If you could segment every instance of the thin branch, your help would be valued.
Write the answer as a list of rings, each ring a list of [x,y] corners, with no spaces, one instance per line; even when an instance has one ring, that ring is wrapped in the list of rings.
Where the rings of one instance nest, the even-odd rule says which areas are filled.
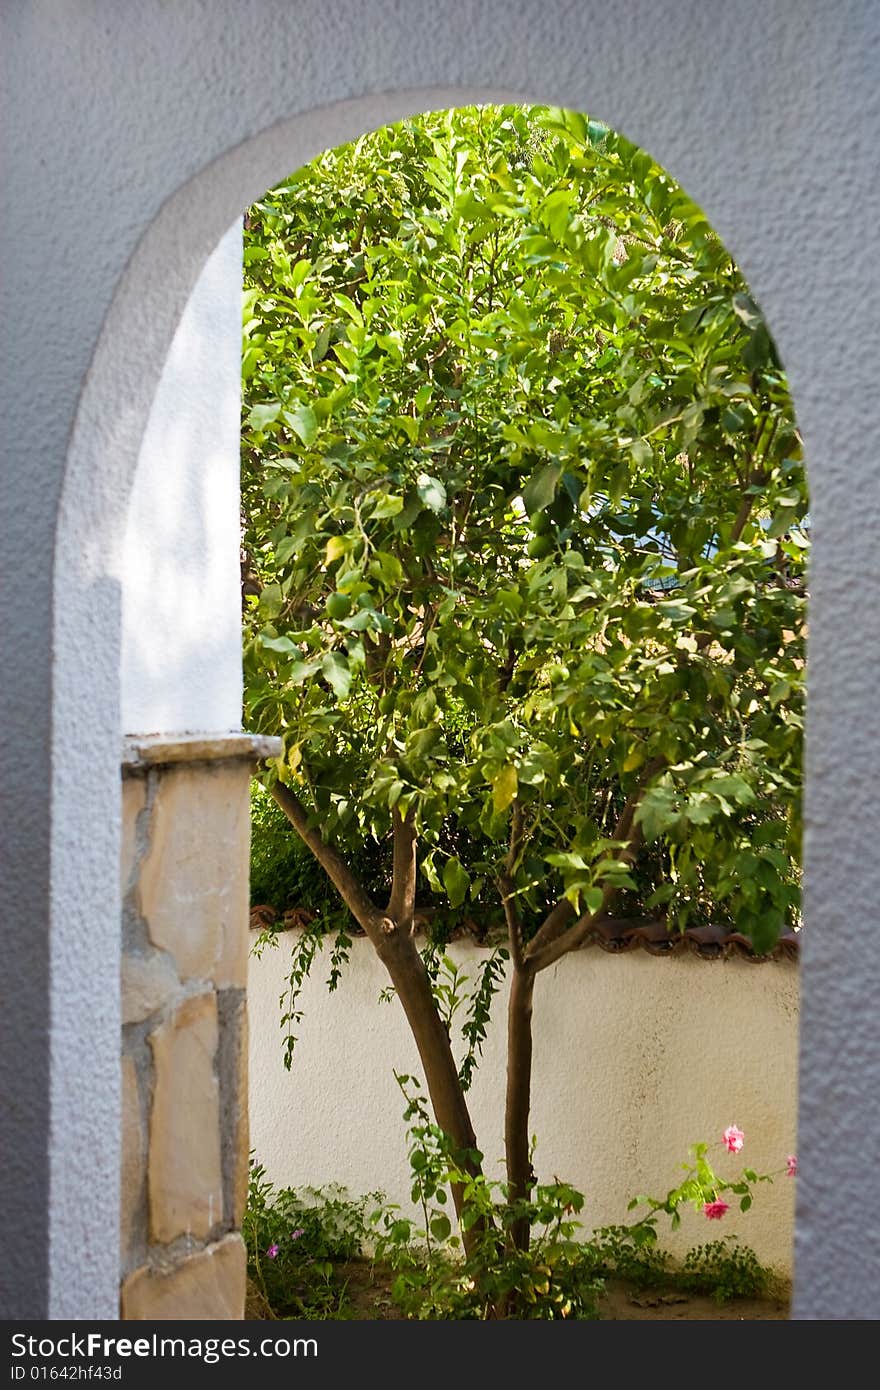
[[[505,870],[507,874],[512,875],[516,867],[522,847],[524,826],[524,820],[522,804],[518,798],[513,801],[511,820],[511,825],[508,851],[505,862]]]
[[[271,794],[305,844],[325,871],[350,911],[371,939],[376,937],[380,930],[380,913],[337,850],[323,840],[319,832],[310,826],[307,811],[291,788],[277,781],[271,788]]]
[[[515,890],[513,876],[522,847],[523,835],[523,812],[521,802],[517,799],[513,802],[509,846],[503,870],[497,878],[507,925],[510,949],[515,968],[521,971],[524,963],[522,920],[514,899]]]
[[[408,931],[412,925],[415,903],[417,856],[417,837],[413,821],[413,811],[409,811],[405,817],[395,808],[393,815],[393,869],[392,888],[387,910],[387,915],[394,923]]]
[[[561,934],[575,914],[574,908],[569,900],[562,897],[553,907],[526,948],[524,954],[526,959],[532,960],[541,949],[557,938]]]
[[[742,497],[738,511],[733,526],[731,534],[731,544],[735,544],[740,538],[750,516],[755,500],[754,494],[745,491]],[[754,469],[748,477],[748,487],[759,486],[766,482],[766,475],[761,469]]]
[[[519,650],[518,644],[512,636],[508,641],[506,655],[504,663],[499,670],[499,693],[505,694],[515,673]]]
[[[599,918],[606,916],[617,892],[617,888],[606,884],[599,907],[594,911],[582,914],[572,925],[565,928],[565,924],[573,914],[573,910],[565,898],[558,902],[524,952],[526,961],[531,963],[536,971],[544,969],[565,954],[581,945],[587,934]],[[649,782],[665,763],[665,759],[659,756],[647,764],[636,787],[630,795],[619,817],[611,838],[622,843],[622,847],[614,857],[620,864],[631,864],[643,837],[640,827],[635,825],[635,816]]]
[[[508,934],[508,940],[512,959],[516,970],[522,970],[525,962],[523,947],[522,923],[518,909],[514,901],[514,882],[506,872],[502,872],[498,878],[498,883],[501,894]]]
[[[768,434],[759,458],[753,453],[752,460],[753,466],[748,476],[747,488],[763,486],[769,480],[765,465],[771,450],[778,428],[779,420],[778,416],[772,420]],[[731,543],[735,544],[740,538],[754,505],[755,495],[747,491],[743,495],[731,534]],[[756,449],[762,444],[767,424],[767,415],[762,418],[757,434]]]
[[[755,500],[755,494],[744,490],[731,533],[731,545],[736,544],[739,540],[752,512]],[[760,487],[767,482],[767,473],[762,467],[754,467],[748,476],[747,487]],[[714,639],[715,634],[704,632],[696,636],[697,649],[703,651]],[[778,421],[774,421],[768,440],[763,452],[763,458],[767,457],[775,435]]]

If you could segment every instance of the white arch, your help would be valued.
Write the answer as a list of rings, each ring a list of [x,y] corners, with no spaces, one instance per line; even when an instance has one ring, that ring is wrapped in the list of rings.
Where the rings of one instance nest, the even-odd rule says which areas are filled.
[[[651,151],[703,207],[754,286],[786,361],[809,454],[815,546],[812,580],[808,878],[801,1149],[806,1174],[798,1216],[798,1308],[801,1316],[875,1316],[879,1243],[860,1209],[862,1183],[828,1138],[829,1125],[849,1145],[880,1146],[880,1044],[865,1007],[878,983],[880,954],[850,945],[854,931],[868,932],[880,889],[880,857],[862,852],[880,770],[872,676],[862,650],[880,650],[880,604],[866,602],[878,559],[868,534],[880,518],[880,485],[865,439],[876,444],[877,192],[871,161],[880,133],[876,76],[877,11],[868,0],[830,7],[745,0],[737,6],[664,0],[613,7],[591,0],[487,0],[480,4],[335,0],[309,8],[268,0],[173,6],[142,4],[55,15],[52,3],[4,16],[11,53],[9,97],[22,138],[11,154],[7,187],[10,256],[19,269],[6,322],[20,326],[2,431],[11,448],[9,572],[29,580],[21,611],[5,615],[21,662],[34,658],[34,680],[8,681],[11,781],[28,838],[13,835],[7,901],[16,913],[51,881],[47,966],[39,957],[16,1016],[37,1039],[40,1016],[50,1016],[49,1093],[37,1067],[30,1099],[11,1052],[0,1075],[22,1105],[50,1111],[48,1218],[39,1182],[24,1202],[13,1259],[32,1317],[46,1298],[50,1317],[115,1316],[118,1266],[112,1218],[117,1187],[118,923],[116,792],[118,773],[118,591],[113,566],[143,427],[172,332],[202,264],[236,214],[273,181],[326,147],[415,110],[495,99],[550,100],[596,114]],[[48,363],[41,471],[29,470],[29,397],[41,349]],[[28,241],[28,190],[64,207],[52,233],[53,260]],[[51,757],[20,746],[28,715],[51,734]],[[54,530],[53,590],[30,550]],[[3,945],[20,979],[25,950],[16,937]],[[41,652],[52,648],[51,692]]]

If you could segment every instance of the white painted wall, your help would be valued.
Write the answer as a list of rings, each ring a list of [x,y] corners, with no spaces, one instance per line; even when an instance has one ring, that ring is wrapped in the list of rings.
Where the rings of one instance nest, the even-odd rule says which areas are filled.
[[[588,947],[540,975],[536,985],[534,1075],[531,1128],[538,1138],[534,1165],[541,1181],[558,1176],[586,1194],[585,1226],[625,1221],[627,1201],[639,1192],[662,1196],[680,1180],[679,1164],[694,1141],[715,1142],[729,1123],[737,1123],[747,1135],[741,1161],[716,1149],[717,1171],[732,1177],[746,1163],[761,1171],[781,1170],[796,1144],[798,968],[791,962],[705,961],[689,956],[660,960],[638,950],[617,957]],[[418,1058],[399,1004],[377,1002],[387,978],[369,943],[358,939],[338,990],[330,996],[324,988],[327,965],[316,964],[302,997],[303,1018],[291,1073],[283,1067],[278,1001],[284,988],[291,936],[250,961],[248,988],[250,1024],[250,1145],[276,1185],[343,1183],[355,1195],[383,1188],[391,1199],[410,1208],[403,1102],[392,1072],[419,1073]],[[763,1262],[791,1273],[795,1183],[783,1176],[759,1188],[753,1209],[712,1224],[689,1208],[667,1245],[678,1252],[732,1230],[754,1247]],[[480,1071],[470,1092],[472,1116],[489,1174],[502,1177],[505,1001],[499,994]],[[473,976],[484,953],[458,943],[451,954]]]
[[[242,227],[238,219],[210,256],[190,296],[173,339],[152,406],[139,455],[119,569],[122,591],[121,715],[123,733],[223,732],[240,729],[242,692],[239,547],[240,399],[242,264]]]

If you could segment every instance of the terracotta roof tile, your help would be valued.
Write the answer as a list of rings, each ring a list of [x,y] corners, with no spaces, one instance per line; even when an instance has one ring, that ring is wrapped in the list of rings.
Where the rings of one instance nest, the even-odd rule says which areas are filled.
[[[596,945],[608,953],[617,954],[640,949],[657,956],[692,954],[703,960],[715,960],[739,957],[759,964],[770,960],[799,960],[800,932],[790,929],[782,934],[770,952],[763,954],[756,953],[749,938],[742,934],[717,925],[689,927],[684,932],[668,931],[665,921],[604,918],[597,922],[585,940],[584,946]],[[281,916],[272,906],[258,905],[251,908],[250,925],[252,930],[263,930],[277,924],[280,930],[304,927],[316,915],[307,909],[289,909]],[[458,937],[474,937],[473,924],[454,935]]]

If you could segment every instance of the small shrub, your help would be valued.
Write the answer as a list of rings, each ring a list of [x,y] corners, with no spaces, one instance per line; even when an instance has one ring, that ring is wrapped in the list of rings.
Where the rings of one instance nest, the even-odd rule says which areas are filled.
[[[774,1178],[747,1168],[736,1178],[721,1178],[710,1164],[708,1144],[692,1145],[683,1181],[663,1197],[633,1197],[628,1209],[647,1208],[644,1215],[630,1223],[597,1228],[587,1240],[578,1240],[585,1197],[567,1183],[536,1184],[527,1197],[511,1201],[507,1184],[484,1177],[480,1153],[456,1151],[448,1137],[431,1119],[418,1080],[394,1073],[406,1101],[412,1202],[422,1211],[420,1220],[412,1219],[378,1193],[354,1200],[340,1187],[274,1190],[261,1165],[252,1164],[244,1230],[255,1297],[276,1317],[343,1318],[356,1315],[347,1300],[344,1264],[373,1252],[369,1294],[375,1295],[376,1277],[391,1283],[391,1296],[405,1317],[413,1319],[597,1319],[605,1279],[613,1276],[638,1289],[662,1284],[718,1300],[768,1297],[776,1282],[749,1246],[740,1246],[733,1235],[691,1248],[680,1267],[659,1244],[657,1223],[667,1216],[673,1230],[680,1225],[682,1205],[691,1204],[709,1220],[721,1220],[731,1206],[720,1194],[738,1195],[742,1212],[750,1209],[754,1185]],[[744,1134],[734,1125],[725,1129],[720,1146],[734,1154],[743,1149]],[[446,1210],[452,1190],[459,1195],[458,1217]],[[783,1171],[790,1178],[797,1173],[797,1158],[790,1156]],[[529,1249],[521,1249],[523,1227],[529,1228]]]
[[[718,1303],[737,1298],[761,1298],[769,1292],[769,1274],[750,1247],[738,1245],[733,1237],[724,1237],[692,1249],[687,1253],[678,1281],[682,1287],[692,1292],[710,1294]]]
[[[273,1318],[336,1319],[351,1316],[346,1292],[345,1263],[362,1256],[368,1232],[366,1210],[382,1194],[375,1193],[356,1201],[342,1187],[278,1189],[266,1178],[264,1167],[252,1161],[249,1178],[248,1198],[242,1229],[247,1251],[249,1277]]]
[[[627,1225],[613,1225],[596,1229],[585,1246],[585,1258],[591,1262],[597,1276],[603,1278],[615,1277],[626,1281],[639,1289],[653,1287],[668,1281],[670,1261],[669,1253],[659,1247],[657,1232],[653,1223],[649,1220]]]

